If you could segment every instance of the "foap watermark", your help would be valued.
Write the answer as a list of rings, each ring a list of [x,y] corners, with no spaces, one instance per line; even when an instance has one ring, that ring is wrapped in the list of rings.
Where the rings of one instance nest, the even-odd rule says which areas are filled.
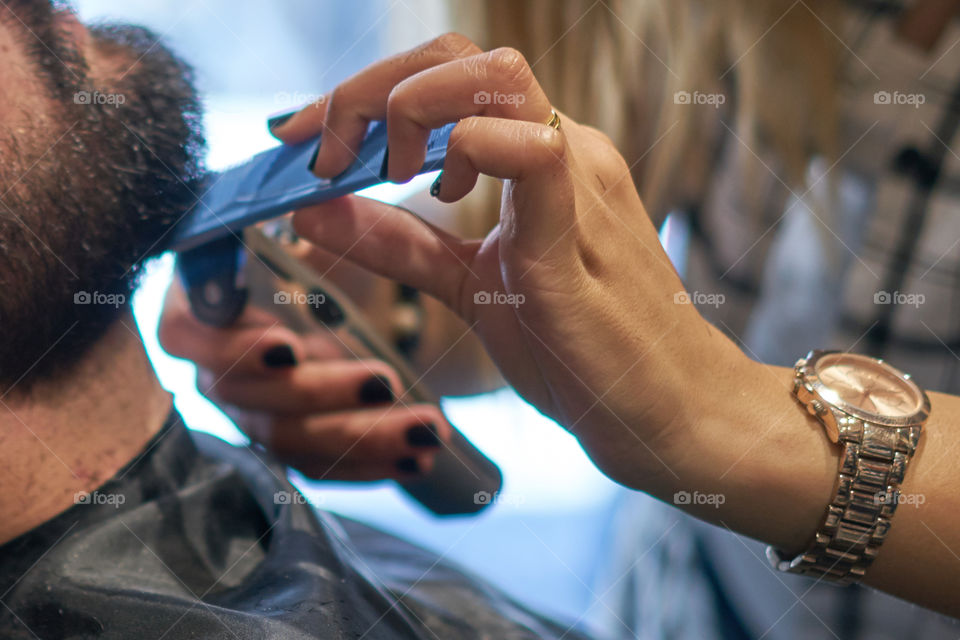
[[[882,491],[874,494],[874,504],[879,505],[892,504],[897,506],[905,504],[918,508],[926,502],[925,494],[913,493],[900,493],[899,491],[887,492]]]
[[[311,502],[302,494],[296,491],[291,492],[289,491],[282,490],[274,493],[273,502],[277,505],[308,504]]]
[[[474,293],[474,304],[481,305],[508,305],[516,308],[523,304],[525,300],[524,294],[510,294],[497,291],[492,292],[482,291]]]
[[[127,102],[124,93],[105,93],[98,91],[90,91],[82,90],[75,92],[73,100],[75,104],[82,105],[109,105],[118,108]]]
[[[674,103],[678,105],[708,105],[717,108],[726,103],[726,96],[722,93],[705,93],[698,91],[689,92],[681,90],[674,93]]]
[[[510,493],[504,494],[498,491],[492,493],[485,491],[479,491],[474,494],[474,503],[478,505],[500,504],[517,507],[524,504],[525,500],[522,495]]]
[[[526,102],[526,96],[522,93],[502,93],[498,91],[491,92],[480,90],[474,94],[474,102],[478,105],[511,105],[518,108]]]
[[[97,291],[91,292],[83,291],[79,291],[74,293],[74,304],[81,305],[102,305],[111,306],[118,308],[126,304],[126,297],[124,294],[114,293],[105,294]]]
[[[926,98],[925,94],[919,93],[903,93],[899,91],[879,91],[874,94],[874,103],[878,105],[908,105],[917,108],[926,103]]]
[[[677,491],[673,497],[673,503],[678,506],[691,505],[709,505],[718,508],[725,503],[725,495],[720,493],[702,493],[698,491],[689,492],[687,491]]]
[[[97,491],[91,492],[79,491],[74,496],[74,503],[78,505],[110,505],[118,508],[125,503],[126,498],[124,494],[114,493],[105,493]]]
[[[324,94],[320,94],[304,92],[283,92],[274,93],[274,102],[281,110],[285,108],[298,107],[306,105],[318,107],[325,104],[327,98]]]
[[[917,308],[925,303],[925,295],[921,293],[904,293],[897,291],[892,292],[884,291],[877,291],[874,295],[874,304],[883,305],[890,305],[913,306]]]
[[[681,291],[674,294],[674,304],[694,304],[700,306],[712,306],[717,308],[725,303],[725,295],[717,293],[706,293],[697,291],[691,292]]]
[[[280,291],[274,293],[274,304],[287,305],[294,304],[303,305],[307,305],[315,307],[320,307],[326,304],[326,298],[325,294],[317,292],[309,292],[295,291],[291,292],[285,291]]]

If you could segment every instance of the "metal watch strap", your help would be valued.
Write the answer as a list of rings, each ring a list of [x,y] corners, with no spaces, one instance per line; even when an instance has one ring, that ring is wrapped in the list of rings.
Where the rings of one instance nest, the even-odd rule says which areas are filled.
[[[899,428],[883,427],[849,416],[838,420],[839,442],[843,447],[837,483],[824,520],[808,550],[793,558],[786,558],[772,546],[767,549],[768,558],[779,570],[825,578],[838,584],[849,584],[859,580],[875,557],[889,530],[890,522],[899,502],[899,490],[907,465],[917,446],[921,430],[919,426]]]

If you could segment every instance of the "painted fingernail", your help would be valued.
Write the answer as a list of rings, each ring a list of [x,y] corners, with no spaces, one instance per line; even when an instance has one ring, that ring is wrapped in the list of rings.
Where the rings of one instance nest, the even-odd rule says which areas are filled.
[[[438,198],[441,189],[441,185],[442,173],[438,175],[438,176],[431,186],[429,192],[432,197]]]
[[[314,148],[313,154],[310,158],[310,162],[307,163],[307,171],[313,174],[313,169],[317,164],[317,158],[320,154],[320,148],[319,144],[315,150]]]
[[[390,150],[388,145],[385,149],[379,177],[384,181],[389,181],[388,175],[389,161],[389,156]]]
[[[291,119],[296,112],[290,112],[292,113],[283,114],[272,117],[268,119],[267,124],[268,130],[273,134],[274,130],[284,124]]]
[[[308,164],[308,171],[313,172],[315,165],[317,161],[320,148],[321,147],[317,146]]]
[[[379,375],[370,378],[361,385],[359,393],[359,398],[361,403],[367,405],[383,404],[394,400],[394,395],[390,384],[390,380],[385,376]]]
[[[297,361],[292,349],[289,345],[278,345],[266,351],[263,356],[264,365],[270,368],[285,368],[295,366]]]
[[[411,457],[406,458],[402,458],[395,463],[397,470],[405,474],[418,474],[420,471],[419,465],[416,459]]]
[[[406,437],[408,444],[414,447],[439,447],[441,443],[435,424],[420,424],[412,427],[406,432]]]

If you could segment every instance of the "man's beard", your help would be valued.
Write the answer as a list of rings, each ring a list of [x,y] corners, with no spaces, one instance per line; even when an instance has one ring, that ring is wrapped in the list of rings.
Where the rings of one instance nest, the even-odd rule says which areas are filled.
[[[56,378],[68,372],[126,311],[143,261],[162,252],[170,230],[195,200],[203,142],[200,132],[200,110],[192,82],[192,72],[145,29],[129,26],[98,27],[90,30],[101,58],[119,62],[120,77],[91,80],[84,60],[57,28],[47,2],[10,2],[21,6],[20,17],[39,38],[27,44],[53,106],[54,122],[63,123],[59,131],[0,131],[0,324],[0,394],[15,388],[25,392],[39,380]]]

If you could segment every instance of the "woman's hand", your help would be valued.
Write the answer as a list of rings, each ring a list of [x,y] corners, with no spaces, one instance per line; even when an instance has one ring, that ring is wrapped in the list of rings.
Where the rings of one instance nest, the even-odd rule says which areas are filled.
[[[745,359],[735,347],[707,324],[693,308],[648,219],[625,162],[604,134],[563,117],[560,130],[547,126],[552,108],[523,56],[508,48],[484,53],[460,35],[446,35],[409,52],[375,64],[339,86],[319,109],[305,109],[276,129],[290,141],[324,134],[313,167],[318,176],[332,177],[349,166],[370,120],[387,119],[389,140],[389,177],[396,182],[411,179],[422,164],[429,130],[459,120],[451,136],[437,198],[451,203],[467,195],[481,173],[505,180],[499,225],[483,240],[463,240],[388,205],[353,196],[297,212],[293,223],[301,236],[364,267],[424,291],[440,299],[475,329],[509,382],[529,401],[572,431],[608,476],[641,487],[643,478],[660,473],[683,448],[681,442],[718,386],[712,376],[740,367]]]
[[[408,213],[363,198],[348,197],[296,213],[294,223],[302,236],[369,269],[433,294],[466,320],[481,337],[506,378],[530,401],[571,430],[604,473],[628,485],[641,488],[700,517],[793,553],[807,548],[836,489],[840,449],[829,442],[820,425],[791,398],[792,370],[753,363],[697,314],[660,245],[621,157],[604,136],[565,117],[560,131],[547,126],[552,111],[527,62],[509,48],[485,53],[460,36],[450,35],[372,66],[338,87],[326,103],[326,113],[307,109],[282,126],[288,136],[324,135],[314,166],[319,175],[331,177],[347,167],[370,119],[387,118],[390,144],[389,173],[392,180],[407,180],[421,167],[428,130],[456,121],[437,196],[448,203],[465,196],[481,172],[505,180],[499,225],[483,240],[464,240],[433,228]],[[934,411],[902,489],[927,498],[921,509],[900,508],[883,548],[868,575],[867,584],[955,616],[960,613],[955,592],[959,572],[949,553],[960,544],[956,494],[957,474],[951,451],[960,433],[960,397],[932,393]],[[688,499],[698,491],[717,498],[713,503]]]
[[[218,328],[203,324],[193,317],[180,282],[174,282],[167,295],[159,332],[161,344],[172,355],[189,359],[198,365],[198,389],[224,410],[251,439],[269,448],[278,458],[311,478],[345,480],[412,479],[428,471],[451,429],[438,406],[402,403],[400,379],[383,361],[349,359],[334,341],[319,334],[300,336],[281,325],[266,312],[252,307],[231,327]]]

